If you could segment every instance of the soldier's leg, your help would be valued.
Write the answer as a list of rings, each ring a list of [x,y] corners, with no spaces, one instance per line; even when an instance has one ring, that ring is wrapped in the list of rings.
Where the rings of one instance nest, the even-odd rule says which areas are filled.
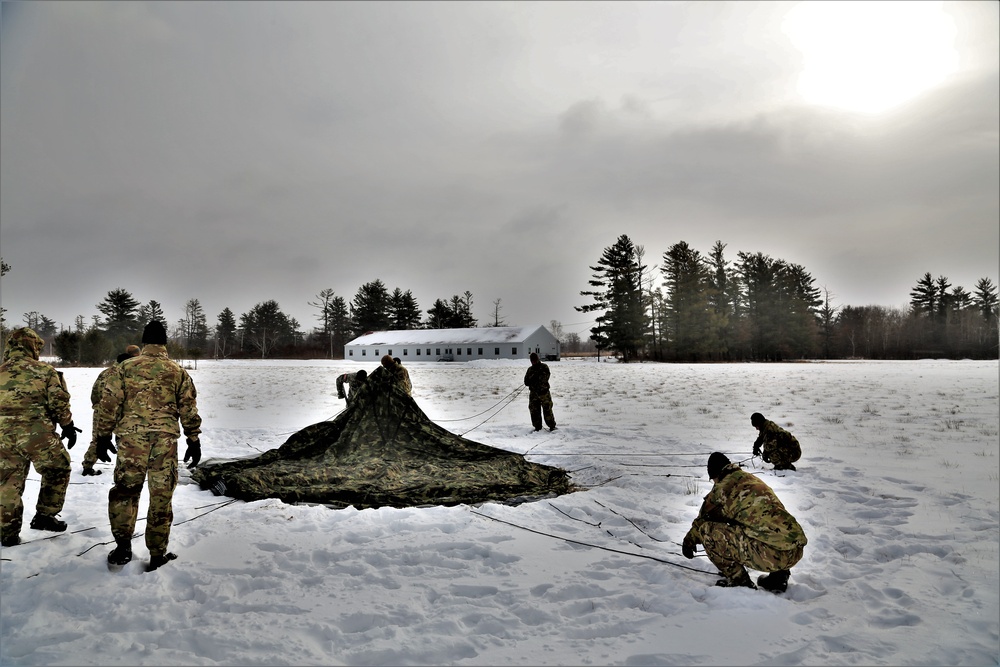
[[[97,451],[96,430],[93,426],[96,426],[96,410],[91,430],[92,436],[89,445],[83,457],[83,466],[84,474],[88,474],[88,471],[92,471],[97,461]],[[95,472],[94,474],[99,474],[99,472]]]
[[[118,542],[131,540],[137,518],[139,501],[146,474],[149,457],[149,446],[147,438],[142,434],[133,434],[119,439],[117,458],[114,474],[115,483],[109,493],[108,515],[113,535]]]
[[[695,537],[703,546],[710,560],[729,581],[736,582],[749,581],[749,576],[746,571],[740,542],[747,540],[741,527],[718,522],[705,522],[700,526]]]
[[[532,425],[536,430],[540,430],[543,424],[541,410],[541,400],[536,396],[533,395],[529,397],[529,402],[528,404]]]
[[[0,434],[0,535],[5,543],[19,536],[23,519],[23,508],[22,497],[31,462],[16,444],[14,429],[8,430],[11,420],[4,420],[5,431]]]
[[[553,412],[553,403],[550,394],[547,394],[541,398],[541,406],[546,424],[550,429],[554,429],[556,427],[556,423]]]
[[[163,556],[167,551],[171,526],[173,518],[172,507],[172,496],[176,487],[178,474],[177,441],[171,434],[158,434],[159,436],[152,445],[148,474],[149,496],[145,542],[151,557]]]
[[[32,462],[41,477],[41,484],[36,506],[36,514],[48,517],[53,517],[62,511],[64,504],[71,472],[70,456],[55,433],[46,435],[45,441],[38,448],[37,453],[32,451]]]

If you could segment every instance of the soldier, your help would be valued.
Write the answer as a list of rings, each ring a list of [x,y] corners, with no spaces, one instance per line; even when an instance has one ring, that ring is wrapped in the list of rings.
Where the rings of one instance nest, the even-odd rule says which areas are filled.
[[[367,377],[367,373],[364,369],[354,373],[345,373],[337,377],[336,383],[338,399],[347,399],[347,404],[350,405],[356,392],[365,381]],[[344,389],[345,382],[349,387],[348,394],[345,396]]]
[[[135,345],[128,345],[124,354],[117,355],[116,362],[104,370],[99,374],[92,387],[91,400],[94,421],[96,421],[97,407],[100,401],[104,385],[110,375],[121,362],[139,354],[140,348]],[[96,428],[94,428],[90,445],[84,455],[82,475],[87,476],[94,476],[102,474],[102,470],[95,470],[94,466],[97,460]]]
[[[543,423],[542,419],[544,413],[544,420],[550,431],[556,430],[556,423],[553,412],[553,403],[551,398],[549,381],[550,373],[548,366],[540,361],[538,354],[533,352],[529,356],[531,365],[526,372],[523,384],[529,388],[529,401],[528,405],[532,423],[535,431],[540,431]]]
[[[781,594],[786,590],[791,568],[801,559],[807,540],[800,525],[786,510],[771,488],[761,479],[742,470],[722,453],[714,452],[708,459],[708,473],[715,485],[705,497],[698,516],[683,540],[682,551],[686,558],[694,558],[696,545],[702,544],[709,558],[725,577],[717,582],[718,586],[756,588],[746,571],[747,567],[769,573],[758,578],[757,584],[766,590]]]
[[[95,419],[98,460],[110,462],[110,453],[118,453],[114,474],[114,485],[109,493],[108,513],[116,548],[108,554],[108,564],[123,565],[132,559],[131,541],[136,521],[142,488],[148,477],[149,495],[145,540],[150,556],[149,572],[177,557],[167,551],[172,520],[172,497],[178,478],[178,455],[177,442],[182,428],[188,445],[183,460],[193,469],[201,459],[201,450],[199,438],[201,421],[197,408],[195,385],[187,372],[168,357],[166,331],[159,321],[150,321],[143,331],[141,354],[118,365],[105,384]],[[112,443],[112,431],[118,435],[117,449]]]
[[[400,385],[409,397],[412,395],[412,386],[407,369],[403,367],[400,359],[384,355],[381,359],[380,363]]]
[[[796,470],[793,462],[799,460],[801,453],[801,449],[796,437],[772,421],[766,420],[762,414],[754,412],[751,416],[751,424],[758,430],[759,434],[753,446],[753,456],[761,456],[765,462],[773,463],[775,470]]]
[[[32,529],[59,532],[67,530],[67,524],[55,517],[63,508],[70,476],[70,456],[61,443],[62,438],[67,439],[67,448],[74,447],[79,429],[74,426],[70,406],[70,396],[61,374],[50,365],[39,361],[39,355],[44,345],[43,339],[31,328],[20,328],[12,332],[7,342],[4,361],[0,368],[0,545],[7,547],[19,544],[23,512],[22,497],[29,469],[32,463],[42,479],[36,506],[36,513],[29,525]],[[55,424],[61,425],[61,436],[56,434]]]

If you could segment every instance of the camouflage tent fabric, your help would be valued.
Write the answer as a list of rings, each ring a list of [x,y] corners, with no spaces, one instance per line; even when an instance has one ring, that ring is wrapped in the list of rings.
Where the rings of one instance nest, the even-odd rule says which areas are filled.
[[[372,372],[348,407],[333,420],[310,425],[292,435],[283,445],[254,458],[218,463],[204,463],[191,474],[200,487],[243,500],[277,498],[287,502],[308,502],[361,508],[470,504],[492,500],[503,501],[525,496],[542,496],[575,491],[566,472],[558,468],[529,462],[521,455],[474,442],[454,434],[432,422],[389,374],[382,367]]]

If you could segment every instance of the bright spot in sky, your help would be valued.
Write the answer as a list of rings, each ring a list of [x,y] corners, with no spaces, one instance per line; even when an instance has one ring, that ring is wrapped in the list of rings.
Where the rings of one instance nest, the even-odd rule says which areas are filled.
[[[892,0],[885,1],[812,0],[798,4],[786,17],[782,29],[803,55],[803,69],[797,87],[806,102],[866,113],[878,113],[902,103],[941,82],[958,68],[959,57],[955,44],[957,30],[953,19],[943,10],[941,2]]]

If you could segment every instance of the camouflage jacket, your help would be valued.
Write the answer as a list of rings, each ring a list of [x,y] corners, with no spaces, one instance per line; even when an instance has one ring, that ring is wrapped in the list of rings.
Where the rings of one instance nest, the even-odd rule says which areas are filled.
[[[539,364],[530,366],[526,372],[524,379],[524,385],[527,386],[532,394],[543,395],[549,392],[550,388],[549,382],[550,372],[548,367],[545,363],[539,362]]]
[[[409,375],[408,370],[400,364],[396,364],[394,372],[394,376],[406,393],[408,395],[412,395],[412,386]]]
[[[761,451],[766,462],[774,451],[786,451],[801,453],[801,449],[795,436],[772,421],[766,419],[753,446],[754,451]]]
[[[197,439],[200,432],[201,419],[198,413],[195,386],[188,373],[179,365],[168,357],[165,345],[146,344],[139,356],[128,359],[113,367],[104,386],[95,419],[95,435],[124,434],[149,431],[170,433],[176,436],[180,435],[179,421],[185,436]]]
[[[350,400],[365,381],[358,378],[358,372],[353,373],[345,373],[338,376],[336,380],[336,386],[339,398],[345,398],[344,385],[348,384],[348,392],[345,397]]]
[[[104,386],[111,374],[115,371],[117,364],[114,364],[101,371],[93,384],[91,394],[91,400],[92,408],[96,408],[100,402]]]
[[[30,327],[13,330],[7,342],[4,361],[0,366],[0,418],[8,417],[31,421],[42,420],[60,424],[65,427],[73,421],[70,406],[70,395],[61,374],[50,365],[38,360],[44,341]]]
[[[705,498],[698,516],[694,523],[695,528],[708,521],[722,522],[742,526],[748,537],[782,550],[805,546],[807,540],[801,527],[794,517],[788,513],[771,488],[762,480],[732,463],[723,468],[724,477],[716,482]]]

